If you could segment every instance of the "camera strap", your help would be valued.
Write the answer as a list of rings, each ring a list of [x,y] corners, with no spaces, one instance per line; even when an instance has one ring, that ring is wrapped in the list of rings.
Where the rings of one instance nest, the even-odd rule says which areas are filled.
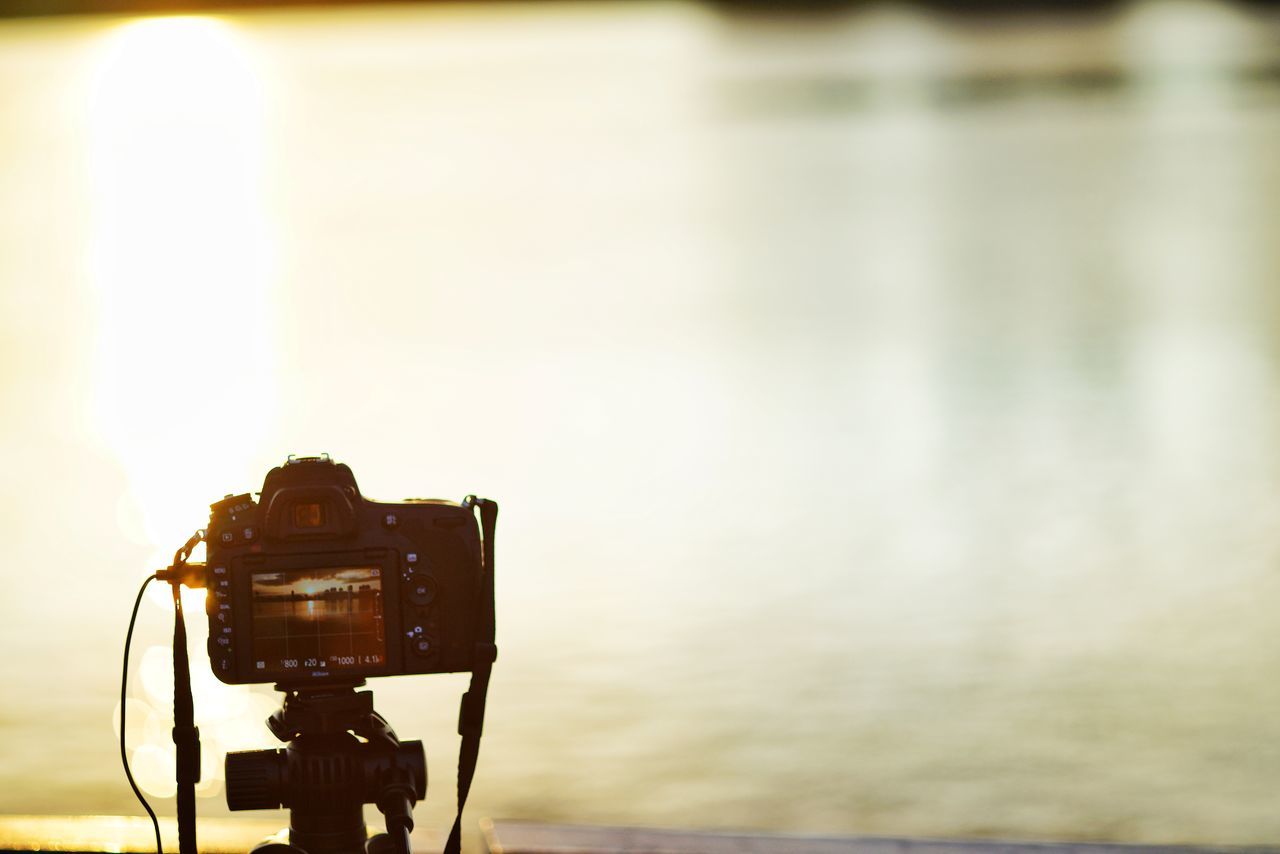
[[[494,596],[494,538],[498,508],[496,501],[468,496],[462,506],[479,511],[482,539],[482,570],[481,609],[479,617],[475,661],[469,686],[461,701],[458,730],[461,737],[458,766],[457,795],[458,806],[457,814],[445,847],[445,854],[460,854],[462,815],[477,765],[480,739],[482,734],[487,692],[493,663],[496,659]]]
[[[176,583],[172,587],[175,606],[175,621],[173,651],[174,677],[174,724],[172,735],[176,750],[177,813],[180,854],[196,854],[195,803],[194,786],[199,781],[201,764],[199,732],[194,723],[194,710],[190,677],[185,624],[180,595],[180,585]]]
[[[195,725],[184,612],[180,596],[181,582],[175,579],[172,583],[175,616],[173,650],[174,684],[174,724],[172,735],[176,750],[177,818],[180,854],[197,854],[196,834],[195,785],[200,780],[201,760],[199,730]],[[204,531],[197,531],[175,555],[171,571],[177,572],[185,565],[195,545],[203,539]]]

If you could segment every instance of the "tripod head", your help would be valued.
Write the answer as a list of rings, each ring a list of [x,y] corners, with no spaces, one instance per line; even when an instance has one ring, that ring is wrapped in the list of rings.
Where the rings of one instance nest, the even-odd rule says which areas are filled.
[[[355,690],[364,680],[351,685],[297,689],[276,685],[285,695],[282,706],[267,720],[268,727],[277,738],[288,743],[287,748],[229,753],[226,758],[227,803],[232,810],[289,808],[290,812],[289,846],[271,842],[254,850],[262,854],[285,854],[268,848],[312,854],[362,854],[387,851],[410,854],[409,834],[413,827],[412,806],[426,795],[427,776],[424,750],[419,740],[401,742],[384,718],[374,710],[372,692]],[[362,805],[372,803],[386,816],[387,834],[367,839]]]

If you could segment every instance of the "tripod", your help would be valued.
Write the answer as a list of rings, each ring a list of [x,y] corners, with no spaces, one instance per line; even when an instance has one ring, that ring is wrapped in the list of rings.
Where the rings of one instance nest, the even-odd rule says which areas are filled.
[[[426,758],[420,740],[400,742],[384,718],[373,709],[373,693],[354,690],[363,680],[352,685],[294,689],[276,684],[285,695],[282,705],[266,722],[277,739],[288,743],[286,748],[228,753],[225,767],[227,802],[231,810],[288,808],[290,812],[289,843],[268,840],[255,847],[252,854],[411,854],[409,834],[413,827],[412,806],[426,795]],[[368,837],[363,817],[363,804],[374,803],[386,818],[387,833]]]

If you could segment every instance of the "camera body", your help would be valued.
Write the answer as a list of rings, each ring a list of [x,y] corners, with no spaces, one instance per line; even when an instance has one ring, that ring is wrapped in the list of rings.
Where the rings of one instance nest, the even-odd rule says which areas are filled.
[[[465,671],[476,669],[483,609],[492,609],[492,587],[484,585],[481,535],[471,504],[417,499],[399,503],[375,502],[362,497],[350,468],[324,457],[294,458],[267,473],[258,502],[249,494],[231,495],[212,505],[207,535],[206,581],[210,663],[217,678],[229,684],[272,682],[291,688],[357,683],[367,677]]]

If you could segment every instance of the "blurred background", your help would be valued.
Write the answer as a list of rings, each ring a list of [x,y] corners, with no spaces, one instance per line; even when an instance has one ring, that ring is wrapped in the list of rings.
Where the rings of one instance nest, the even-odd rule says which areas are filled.
[[[228,493],[253,490],[288,453],[332,453],[374,498],[493,496],[503,503],[498,535],[499,659],[470,817],[813,832],[1257,843],[1279,836],[1280,716],[1280,9],[1205,0],[1146,0],[1082,7],[629,3],[406,5],[12,17],[0,22],[0,640],[0,813],[139,814],[116,759],[120,654],[133,593]],[[127,737],[139,782],[171,814],[169,604],[157,589],[138,620]],[[420,821],[440,830],[451,818],[460,676],[374,680],[378,705],[402,736],[423,738],[434,777]],[[221,754],[273,744],[262,722],[279,695],[215,682],[196,625],[191,658],[207,765],[201,815],[222,815]],[[11,3],[9,13],[68,11],[70,7]]]

